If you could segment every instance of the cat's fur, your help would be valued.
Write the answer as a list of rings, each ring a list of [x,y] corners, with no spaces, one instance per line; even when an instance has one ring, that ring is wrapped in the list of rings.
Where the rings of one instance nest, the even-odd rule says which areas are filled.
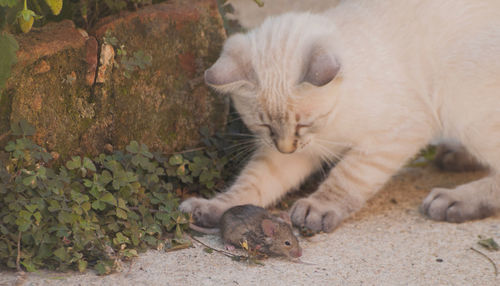
[[[489,166],[492,172],[490,176],[452,189],[437,188],[432,190],[422,205],[423,212],[433,219],[457,222],[485,217],[500,208],[500,63],[500,1],[432,0],[348,0],[321,14],[291,13],[266,20],[260,27],[244,35],[238,34],[229,38],[219,59],[205,74],[206,82],[220,92],[231,94],[235,105],[249,129],[259,136],[261,144],[259,149],[231,187],[211,200],[193,198],[181,203],[181,210],[192,213],[198,225],[214,225],[225,209],[240,204],[270,205],[297,186],[324,162],[342,157],[315,193],[296,202],[291,209],[292,223],[315,230],[332,231],[340,222],[363,206],[406,161],[431,140],[440,137],[458,140],[482,163]]]

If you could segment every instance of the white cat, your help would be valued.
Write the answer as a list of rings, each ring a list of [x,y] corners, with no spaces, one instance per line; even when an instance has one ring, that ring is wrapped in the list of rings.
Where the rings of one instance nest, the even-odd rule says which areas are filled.
[[[228,39],[219,59],[205,74],[206,82],[220,92],[231,94],[234,104],[248,128],[260,137],[260,147],[231,187],[211,200],[192,198],[181,203],[181,210],[192,213],[198,225],[214,225],[225,210],[231,206],[249,203],[268,207],[298,185],[324,161],[341,159],[315,193],[296,202],[290,210],[293,223],[317,231],[332,231],[342,220],[361,208],[408,159],[432,139],[445,138],[459,141],[483,164],[490,166],[491,176],[452,189],[434,188],[423,203],[422,209],[431,219],[458,222],[486,217],[500,208],[500,63],[500,1],[437,0],[348,0],[321,14],[290,13],[266,20],[260,27],[245,34],[237,34]]]

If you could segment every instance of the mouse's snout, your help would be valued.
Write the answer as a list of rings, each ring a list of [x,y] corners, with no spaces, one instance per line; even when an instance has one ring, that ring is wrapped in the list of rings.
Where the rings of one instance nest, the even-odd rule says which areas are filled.
[[[302,250],[299,246],[297,249],[292,249],[290,252],[290,256],[294,258],[297,258],[302,256]]]

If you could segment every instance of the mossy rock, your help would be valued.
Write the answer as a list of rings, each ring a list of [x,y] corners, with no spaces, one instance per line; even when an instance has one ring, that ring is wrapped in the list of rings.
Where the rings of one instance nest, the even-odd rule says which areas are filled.
[[[56,151],[64,157],[74,154],[94,155],[103,152],[107,143],[122,150],[132,139],[144,143],[153,149],[168,153],[198,145],[200,127],[206,127],[213,132],[224,127],[228,109],[228,98],[211,92],[203,83],[203,73],[218,57],[225,35],[215,0],[197,0],[193,1],[177,1],[148,6],[136,12],[127,12],[102,19],[90,33],[90,37],[83,31],[76,29],[71,21],[54,23],[17,37],[20,47],[18,54],[18,64],[14,66],[13,71],[1,98],[0,117],[0,133],[8,131],[11,123],[23,118],[37,127],[36,142],[51,151]],[[106,36],[116,38],[114,62],[104,83],[93,83],[98,68],[96,60]],[[137,54],[151,56],[151,65],[127,71],[122,56],[117,53],[119,49],[126,51],[129,58]]]

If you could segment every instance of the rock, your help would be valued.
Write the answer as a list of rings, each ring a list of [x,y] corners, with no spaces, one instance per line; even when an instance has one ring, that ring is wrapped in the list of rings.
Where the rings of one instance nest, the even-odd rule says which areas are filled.
[[[100,60],[100,64],[96,80],[96,83],[104,83],[109,77],[111,73],[114,60],[115,54],[113,46],[109,44],[103,43],[101,46]]]
[[[51,23],[41,28],[34,29],[29,33],[16,36],[20,48],[17,54],[19,62],[12,68],[12,75],[7,82],[6,87],[2,94],[2,105],[5,109],[0,109],[0,130],[7,131],[11,123],[24,119],[35,125],[37,132],[34,138],[36,142],[50,151],[56,151],[63,156],[76,153],[79,148],[81,134],[87,129],[91,119],[81,117],[80,109],[91,108],[91,89],[84,82],[87,67],[85,60],[85,39],[70,20],[56,23]],[[81,102],[85,107],[77,105]],[[47,70],[46,66],[51,68]]]
[[[76,29],[72,21],[68,20],[64,20],[57,23],[50,23],[42,28],[34,28],[27,34],[23,34],[16,37],[20,47],[17,53],[18,61],[19,65],[26,66],[43,57],[53,55],[61,51],[80,48],[85,42],[85,38]]]
[[[116,52],[123,45],[126,52],[126,57],[118,55],[109,80],[103,81],[99,77],[97,81],[105,84],[96,86],[96,91],[103,96],[113,95],[113,123],[111,141],[116,149],[121,149],[132,140],[140,141],[155,149],[170,152],[180,150],[198,144],[199,138],[198,130],[203,125],[213,131],[225,125],[225,119],[228,109],[227,98],[217,96],[204,85],[203,72],[218,58],[225,36],[215,0],[194,0],[177,2],[182,4],[164,3],[150,6],[133,13],[127,12],[101,20],[92,34],[102,43],[105,37],[116,41],[115,48]],[[139,52],[152,57],[151,66],[143,68],[136,67],[128,80],[126,66]]]
[[[86,58],[87,66],[86,81],[87,85],[92,86],[94,83],[96,77],[98,58],[98,43],[95,37],[89,37],[86,42]]]
[[[225,35],[215,0],[197,0],[188,2],[176,1],[149,6],[135,12],[127,12],[103,19],[88,34],[78,29],[69,20],[50,24],[17,37],[20,47],[18,54],[19,61],[15,66],[0,99],[0,135],[9,130],[10,124],[24,118],[38,128],[34,140],[50,151],[56,151],[63,159],[74,154],[94,155],[109,150],[110,145],[116,150],[123,149],[132,139],[144,143],[156,150],[167,152],[177,151],[199,144],[198,128],[205,126],[214,131],[224,126],[228,108],[227,98],[216,96],[203,84],[203,73],[218,57]],[[109,36],[117,39],[114,47],[103,39]]]
[[[36,75],[48,72],[51,68],[49,64],[46,61],[42,60],[38,63],[38,64],[34,66],[33,71],[33,75]]]

